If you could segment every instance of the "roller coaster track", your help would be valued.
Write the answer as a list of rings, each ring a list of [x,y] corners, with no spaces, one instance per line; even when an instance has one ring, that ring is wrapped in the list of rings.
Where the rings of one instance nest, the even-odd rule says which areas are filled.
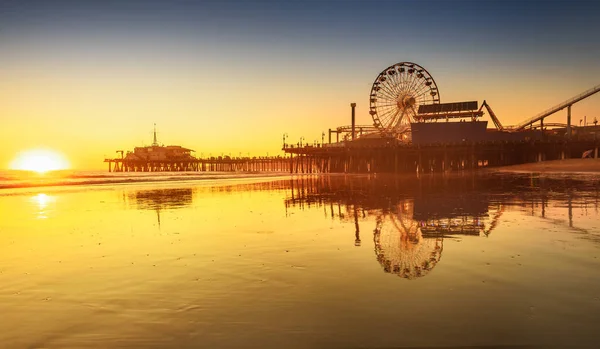
[[[521,130],[527,126],[543,119],[550,115],[586,98],[600,91],[600,84],[566,101],[551,108],[544,111],[537,115],[518,124],[511,128],[516,131]]]
[[[568,124],[564,123],[544,123],[544,128],[548,127],[549,128],[555,127],[558,128],[566,128]],[[536,124],[531,126],[532,129],[538,129],[542,126],[540,124]],[[572,128],[577,128],[577,126],[572,125]]]

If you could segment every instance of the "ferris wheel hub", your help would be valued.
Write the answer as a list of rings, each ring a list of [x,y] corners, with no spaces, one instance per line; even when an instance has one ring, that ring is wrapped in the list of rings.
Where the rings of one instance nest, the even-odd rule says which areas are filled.
[[[416,99],[413,97],[409,95],[406,95],[398,101],[398,107],[402,109],[404,109],[412,107],[416,104]]]

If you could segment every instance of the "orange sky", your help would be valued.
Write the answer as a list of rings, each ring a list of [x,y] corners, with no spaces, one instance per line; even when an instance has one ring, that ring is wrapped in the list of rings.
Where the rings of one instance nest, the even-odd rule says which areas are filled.
[[[365,63],[360,74],[346,77],[343,85],[337,77],[321,76],[295,77],[289,81],[278,81],[276,76],[259,77],[248,74],[234,82],[230,76],[204,75],[199,67],[193,76],[171,75],[151,69],[145,75],[134,70],[104,75],[99,72],[89,75],[52,70],[32,74],[10,71],[0,80],[0,115],[11,117],[0,132],[0,167],[5,169],[18,151],[41,147],[62,151],[77,169],[104,169],[103,156],[115,156],[115,150],[151,144],[153,123],[157,123],[160,143],[179,144],[196,150],[197,155],[244,154],[257,155],[280,154],[283,133],[288,132],[290,142],[297,142],[303,135],[306,141],[320,140],[322,131],[350,123],[350,102],[357,102],[357,123],[371,124],[368,112],[368,97],[371,81],[368,73],[375,77],[380,71]],[[442,102],[486,99],[504,124],[516,123],[591,87],[592,81],[573,81],[569,78],[528,79],[509,73],[504,76],[485,68],[475,69],[460,79],[444,72],[447,67],[442,61],[426,66],[438,83]],[[586,114],[592,122],[593,116],[600,117],[600,96],[595,95],[572,108],[574,124]],[[546,121],[564,121],[566,112],[562,111]],[[519,79],[519,83],[513,87],[509,83]],[[388,64],[381,62],[381,70]]]

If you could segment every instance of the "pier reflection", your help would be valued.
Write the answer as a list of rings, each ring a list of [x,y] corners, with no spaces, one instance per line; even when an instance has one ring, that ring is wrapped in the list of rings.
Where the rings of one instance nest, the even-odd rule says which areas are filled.
[[[130,202],[134,202],[137,209],[152,209],[150,210],[179,208],[191,205],[193,198],[193,192],[192,188],[170,188],[166,189],[140,190],[128,194]]]
[[[186,207],[191,205],[193,200],[193,192],[192,188],[163,188],[165,189],[138,190],[134,192],[124,193],[123,200],[136,209],[145,210],[155,210],[157,217],[157,222],[159,229],[161,225],[161,219],[160,215],[161,211],[168,209],[174,209]]]
[[[594,208],[598,212],[598,184],[592,180],[580,181],[562,178],[541,178],[530,175],[524,176],[482,175],[463,175],[414,177],[372,176],[328,176],[293,179],[285,202],[286,210],[322,208],[325,217],[354,223],[354,246],[362,246],[361,231],[365,224],[370,225],[366,230],[372,232],[375,257],[386,273],[391,273],[409,279],[425,276],[441,261],[444,238],[461,236],[488,237],[501,222],[503,214],[507,211],[516,211],[546,219],[551,219],[553,223],[570,227],[573,231],[589,233],[587,238],[600,240],[597,233],[578,227],[573,221],[573,209]],[[568,220],[561,219],[563,215],[566,208]]]

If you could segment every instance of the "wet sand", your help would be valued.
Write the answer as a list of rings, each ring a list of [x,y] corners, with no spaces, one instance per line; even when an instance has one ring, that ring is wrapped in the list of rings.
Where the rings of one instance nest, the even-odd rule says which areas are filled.
[[[491,168],[490,171],[497,172],[524,172],[547,173],[556,173],[560,172],[567,173],[571,172],[573,173],[577,172],[586,173],[600,173],[600,159],[567,159],[565,160],[560,160],[544,161],[535,163],[531,163]]]
[[[597,347],[600,318],[600,236],[598,188],[593,183],[495,174],[491,175],[399,177],[337,176],[300,177],[213,185],[173,184],[81,188],[0,195],[0,212],[6,212],[0,223],[0,312],[2,316],[0,339],[3,348],[354,348],[511,346],[516,345]]]

